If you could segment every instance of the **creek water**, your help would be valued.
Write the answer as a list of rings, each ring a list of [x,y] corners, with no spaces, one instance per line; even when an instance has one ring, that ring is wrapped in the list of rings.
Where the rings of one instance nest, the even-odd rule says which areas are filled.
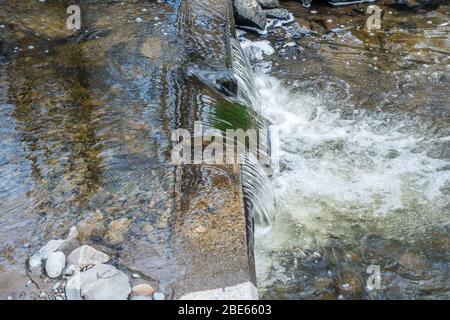
[[[240,193],[242,184],[248,212],[257,219],[255,251],[258,282],[262,298],[448,298],[450,289],[449,184],[449,49],[448,5],[425,11],[398,11],[388,6],[382,30],[370,35],[359,26],[365,22],[364,6],[334,9],[324,6],[302,8],[296,0],[282,2],[295,16],[294,21],[284,25],[275,21],[266,35],[245,34],[240,42],[251,66],[236,43],[230,40],[234,66],[224,51],[223,36],[205,15],[196,15],[181,1],[84,1],[82,31],[68,31],[65,25],[68,1],[51,2],[7,0],[0,3],[0,297],[37,298],[26,290],[25,260],[50,239],[63,236],[72,225],[78,225],[82,243],[92,244],[111,255],[116,265],[125,272],[136,273],[172,298],[173,290],[214,285],[215,274],[245,265],[235,254],[246,250]],[[196,121],[223,131],[229,128],[263,128],[268,118],[279,137],[280,157],[278,169],[270,180],[257,162],[243,167],[241,177],[225,166],[177,167],[170,162],[171,134],[177,128],[191,129]],[[228,98],[208,79],[210,74],[219,74],[218,62],[235,71],[240,85],[237,99]],[[367,290],[368,266],[380,266],[382,289]],[[110,233],[111,222],[121,223],[120,233]],[[200,10],[209,13],[208,1],[197,1]],[[245,277],[245,270],[229,276],[237,281]]]
[[[332,21],[339,26],[328,31],[320,27],[304,30],[305,36],[297,37],[294,28],[287,25],[275,28],[262,37],[247,34],[240,40],[255,68],[256,86],[261,96],[261,109],[279,135],[279,171],[273,178],[276,203],[274,224],[270,227],[257,227],[255,251],[258,281],[262,297],[274,299],[370,299],[450,298],[450,211],[449,60],[450,49],[448,19],[449,7],[419,12],[397,11],[390,7],[382,7],[386,14],[383,29],[372,35],[363,30],[364,15],[338,13],[326,7],[300,8],[291,3],[287,6],[295,13],[297,23],[302,23],[302,18]],[[380,286],[374,289],[367,282],[375,269],[379,271]]]

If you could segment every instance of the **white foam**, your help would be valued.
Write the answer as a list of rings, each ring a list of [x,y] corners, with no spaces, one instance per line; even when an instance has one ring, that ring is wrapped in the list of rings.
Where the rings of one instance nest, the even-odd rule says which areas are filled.
[[[271,44],[268,40],[255,41],[251,41],[247,39],[243,38],[240,39],[240,44],[245,53],[247,57],[251,58],[251,60],[261,60],[266,56],[270,56],[270,55],[274,54],[275,51]]]
[[[444,195],[439,191],[450,179],[450,172],[437,170],[450,162],[446,160],[434,159],[427,156],[425,151],[418,148],[425,138],[422,134],[406,129],[412,125],[401,120],[393,121],[392,116],[382,115],[375,117],[364,115],[350,119],[343,118],[338,111],[329,112],[319,97],[302,94],[295,94],[288,91],[278,80],[260,72],[257,76],[256,84],[260,91],[262,104],[261,110],[275,125],[280,137],[281,153],[281,162],[288,168],[275,178],[276,190],[282,202],[297,206],[301,211],[301,202],[317,197],[331,198],[336,206],[351,202],[370,208],[374,214],[387,214],[394,210],[404,208],[408,200],[405,194],[409,192],[408,188],[417,188],[423,201],[431,201]]]
[[[388,114],[358,110],[358,106],[347,106],[354,111],[352,115],[342,112],[335,104],[332,109],[327,106],[327,100],[323,96],[295,92],[286,88],[281,81],[268,75],[269,68],[264,68],[255,72],[255,85],[260,94],[261,111],[273,124],[272,130],[276,130],[280,139],[280,172],[273,177],[274,191],[277,204],[275,222],[272,229],[257,229],[255,233],[258,280],[263,287],[276,280],[285,281],[289,280],[280,261],[273,257],[278,253],[293,251],[298,255],[322,245],[332,236],[351,237],[352,223],[361,223],[365,229],[384,233],[388,237],[410,236],[415,240],[417,230],[425,225],[448,223],[449,215],[448,208],[450,197],[445,193],[450,184],[449,159],[428,156],[431,147],[447,142],[450,137],[438,137],[425,123],[397,114]],[[251,60],[260,60],[264,55],[251,48],[260,48],[262,44],[255,44],[248,40],[243,40],[246,53]],[[270,270],[275,270],[276,276],[269,276]]]

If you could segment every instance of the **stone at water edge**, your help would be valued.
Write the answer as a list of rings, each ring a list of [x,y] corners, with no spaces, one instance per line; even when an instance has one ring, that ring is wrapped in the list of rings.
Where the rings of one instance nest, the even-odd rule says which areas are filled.
[[[105,240],[111,244],[116,245],[124,241],[124,237],[126,232],[128,232],[131,221],[130,219],[126,218],[122,218],[117,220],[112,221],[109,225],[108,230],[105,236]]]
[[[132,288],[131,293],[134,296],[150,296],[154,294],[156,290],[150,285],[146,284],[138,284]]]
[[[116,269],[116,270],[102,274],[100,279],[93,281],[87,282],[81,286],[81,296],[86,300],[127,300],[129,295],[131,291],[129,280],[126,274]]]
[[[63,252],[59,251],[50,254],[47,259],[45,263],[45,269],[48,277],[54,279],[54,278],[58,278],[61,274],[65,266],[65,256]]]
[[[101,263],[105,263],[109,261],[110,257],[106,254],[88,245],[84,245],[72,251],[68,257],[68,264],[72,264],[77,266],[81,268],[91,265],[95,265]]]
[[[114,299],[118,297],[126,299],[131,291],[128,278],[124,273],[118,270],[113,265],[98,264],[84,272],[78,273],[69,279],[66,284],[65,291],[67,300],[83,300],[82,295],[82,287],[83,289],[83,296],[87,299],[93,299],[99,296],[113,296]],[[108,293],[108,289],[109,285],[104,283],[97,283],[97,288],[100,292],[97,294],[93,292],[93,284],[86,287],[83,287],[91,282],[96,282],[99,280],[109,280],[118,285],[117,289],[117,293]],[[128,286],[125,284],[125,277],[128,284]]]
[[[263,11],[260,5],[254,0],[234,0],[233,2],[236,24],[242,26],[246,26],[260,29],[265,31],[267,20]]]
[[[78,234],[77,237],[79,241],[84,242],[91,239],[96,238],[102,238],[106,232],[106,228],[104,222],[105,217],[100,211],[96,210],[95,212],[81,220],[77,225]]]
[[[42,265],[42,262],[47,259],[50,254],[60,249],[66,242],[66,240],[58,239],[60,240],[51,240],[38,251],[31,256],[28,262],[29,269],[32,270]]]
[[[257,3],[263,8],[269,8],[267,9],[278,8],[279,6],[279,1],[277,0],[257,0]]]

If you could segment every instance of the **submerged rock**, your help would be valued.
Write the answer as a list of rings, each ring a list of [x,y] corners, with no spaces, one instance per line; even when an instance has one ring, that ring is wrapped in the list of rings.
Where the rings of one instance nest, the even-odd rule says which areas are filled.
[[[106,231],[104,224],[104,217],[102,213],[98,211],[79,222],[77,226],[78,232],[77,238],[81,241],[85,241],[89,239],[98,238],[102,238]]]
[[[279,7],[279,1],[277,0],[257,0],[257,3],[263,8],[275,8]]]
[[[61,274],[65,266],[65,256],[63,252],[59,251],[58,252],[54,252],[49,255],[46,261],[45,268],[48,277],[51,278],[58,278]]]
[[[128,231],[131,221],[130,219],[126,218],[121,218],[110,223],[109,226],[108,230],[105,236],[106,241],[113,245],[116,245],[122,242],[123,242],[125,233]]]
[[[304,7],[309,8],[312,1],[313,0],[301,0],[302,3]]]
[[[355,297],[359,295],[363,292],[363,285],[358,275],[352,272],[348,271],[344,272],[341,272],[338,278],[337,287],[339,293],[345,296]]]
[[[342,6],[354,4],[363,3],[371,3],[376,1],[374,0],[328,0],[328,3],[334,6]],[[306,0],[310,2],[312,1],[310,0]]]
[[[65,289],[67,300],[81,300],[84,298],[87,300],[126,300],[131,291],[128,277],[122,272],[118,270],[113,266],[104,264],[97,264],[92,268],[84,272],[77,274],[68,280]]]
[[[288,20],[291,16],[290,12],[286,9],[268,9],[263,11],[265,12],[267,18],[273,18],[283,20]]]
[[[94,265],[108,262],[111,258],[106,254],[93,248],[87,245],[84,245],[72,251],[68,258],[68,263],[82,268],[90,265]]]
[[[425,5],[438,4],[439,2],[443,2],[446,0],[386,0],[382,2],[384,2],[391,5],[395,5],[404,6],[408,8],[414,8]]]
[[[238,25],[251,27],[260,29],[264,30],[267,22],[266,17],[260,5],[254,0],[234,0],[233,4],[234,8],[236,22]]]

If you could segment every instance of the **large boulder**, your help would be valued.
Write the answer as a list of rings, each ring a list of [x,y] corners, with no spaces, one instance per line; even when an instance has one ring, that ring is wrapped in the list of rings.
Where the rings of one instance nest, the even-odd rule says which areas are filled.
[[[127,275],[117,269],[115,270],[101,276],[103,277],[94,281],[88,282],[81,286],[81,296],[86,300],[127,300],[129,295],[131,291],[129,280]]]
[[[107,254],[97,250],[94,248],[87,245],[84,245],[72,251],[68,257],[68,261],[69,265],[75,265],[79,267],[79,268],[83,268],[90,265],[94,265],[108,262],[110,258]]]
[[[76,274],[68,280],[65,289],[67,300],[82,300],[83,298],[87,300],[126,300],[131,291],[128,277],[122,272],[117,269],[113,266],[104,264],[97,264],[92,268],[84,272]]]
[[[233,6],[235,15],[236,25],[251,27],[263,30],[265,29],[267,21],[266,17],[260,5],[254,0],[233,0]]]

